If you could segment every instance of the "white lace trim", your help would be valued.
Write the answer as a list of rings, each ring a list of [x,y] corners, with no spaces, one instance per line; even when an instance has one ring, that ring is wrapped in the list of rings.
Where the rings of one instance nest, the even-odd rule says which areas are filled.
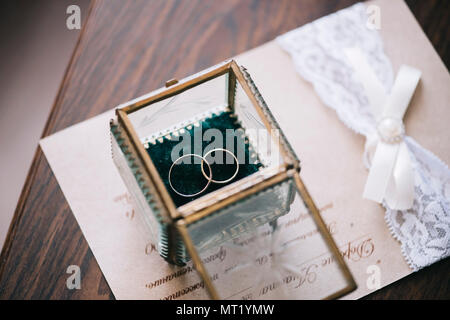
[[[343,48],[356,47],[360,48],[388,92],[393,85],[393,71],[389,60],[383,50],[382,40],[377,31],[366,27],[367,17],[365,4],[359,3],[284,34],[276,39],[280,46],[291,55],[297,72],[314,86],[316,92],[325,105],[335,110],[339,118],[352,130],[369,138],[376,133],[376,124],[362,86],[355,78],[352,68],[343,52]],[[416,271],[450,255],[450,170],[438,157],[422,147],[410,137],[406,137],[405,141],[409,149],[415,171],[415,198],[413,208],[409,210],[390,210],[385,203],[386,212],[385,220],[394,238],[400,241],[403,255],[411,268]]]

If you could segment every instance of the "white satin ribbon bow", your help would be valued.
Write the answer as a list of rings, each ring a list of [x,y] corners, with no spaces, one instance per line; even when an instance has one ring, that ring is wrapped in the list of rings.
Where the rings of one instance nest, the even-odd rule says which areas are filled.
[[[377,121],[377,134],[367,138],[365,149],[365,158],[367,159],[375,148],[369,172],[364,191],[363,197],[380,203],[384,200],[391,209],[398,210],[404,210],[412,208],[414,197],[414,174],[408,149],[404,141],[405,130],[402,120],[421,76],[421,72],[415,68],[404,65],[401,66],[389,95],[387,93],[360,50],[356,48],[344,50],[358,79],[363,85],[374,115]]]

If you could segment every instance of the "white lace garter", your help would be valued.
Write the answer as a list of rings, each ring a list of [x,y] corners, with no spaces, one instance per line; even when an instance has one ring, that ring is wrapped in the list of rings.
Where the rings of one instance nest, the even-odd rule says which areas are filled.
[[[368,100],[362,86],[353,75],[354,71],[344,52],[345,48],[358,47],[362,52],[388,93],[393,85],[393,71],[389,60],[385,55],[381,38],[377,31],[367,28],[368,15],[364,4],[359,3],[291,31],[277,38],[277,43],[291,55],[297,72],[314,86],[316,92],[325,105],[335,110],[339,118],[351,129],[367,138],[376,134],[376,122],[371,112]],[[385,219],[393,237],[400,241],[403,255],[411,268],[416,271],[450,255],[450,170],[439,158],[419,145],[413,138],[406,136],[404,140],[409,150],[414,171],[414,200],[412,208],[407,210],[391,210],[385,201],[383,204],[386,209]]]

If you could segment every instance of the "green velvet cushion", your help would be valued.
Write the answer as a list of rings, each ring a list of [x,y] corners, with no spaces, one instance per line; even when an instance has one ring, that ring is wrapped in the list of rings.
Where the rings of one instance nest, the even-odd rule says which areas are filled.
[[[236,130],[241,128],[239,124],[230,112],[223,112],[217,115],[214,115],[199,122],[199,126],[186,127],[184,133],[177,137],[172,134],[170,139],[164,138],[163,142],[150,143],[146,150],[154,163],[174,202],[177,207],[181,206],[208,193],[216,190],[245,177],[259,170],[262,165],[250,151],[248,141],[245,137],[243,138],[234,137],[234,150],[227,149],[236,155],[242,154],[242,150],[237,150],[237,148],[243,148],[245,153],[245,162],[239,164],[239,171],[235,178],[230,182],[223,184],[219,184],[211,182],[208,188],[202,193],[193,197],[183,197],[174,192],[170,186],[168,180],[168,176],[170,168],[173,162],[171,156],[172,152],[176,147],[179,152],[173,160],[187,153],[193,153],[203,156],[207,151],[212,149],[211,143],[216,147],[226,148],[226,130],[231,129]],[[203,189],[207,182],[201,171],[201,159],[194,157],[189,157],[185,160],[190,160],[190,164],[183,163],[175,165],[172,170],[171,179],[173,187],[178,191],[184,194],[193,194]],[[224,155],[228,156],[222,164],[211,164],[214,180],[225,180],[233,175],[236,169],[235,160],[225,153],[212,154],[213,158]],[[201,138],[208,129],[218,129],[222,134],[223,139],[222,144],[213,137],[211,142]],[[204,165],[205,174],[209,175],[208,165]],[[183,140],[185,149],[181,152],[180,144]],[[211,161],[213,159],[208,156],[207,160]],[[200,143],[194,144],[197,139]],[[245,144],[241,139],[245,139]]]

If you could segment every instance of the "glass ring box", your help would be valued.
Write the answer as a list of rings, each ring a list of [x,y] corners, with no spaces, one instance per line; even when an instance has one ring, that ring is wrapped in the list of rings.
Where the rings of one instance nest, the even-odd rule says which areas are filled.
[[[330,226],[325,224],[299,176],[300,163],[247,71],[231,59],[180,81],[174,80],[168,81],[165,87],[118,106],[115,117],[110,123],[113,159],[131,195],[135,210],[141,218],[146,233],[157,246],[161,257],[178,267],[192,262],[211,298],[218,299],[314,299],[337,298],[355,289],[356,285],[337,246],[332,239]]]

